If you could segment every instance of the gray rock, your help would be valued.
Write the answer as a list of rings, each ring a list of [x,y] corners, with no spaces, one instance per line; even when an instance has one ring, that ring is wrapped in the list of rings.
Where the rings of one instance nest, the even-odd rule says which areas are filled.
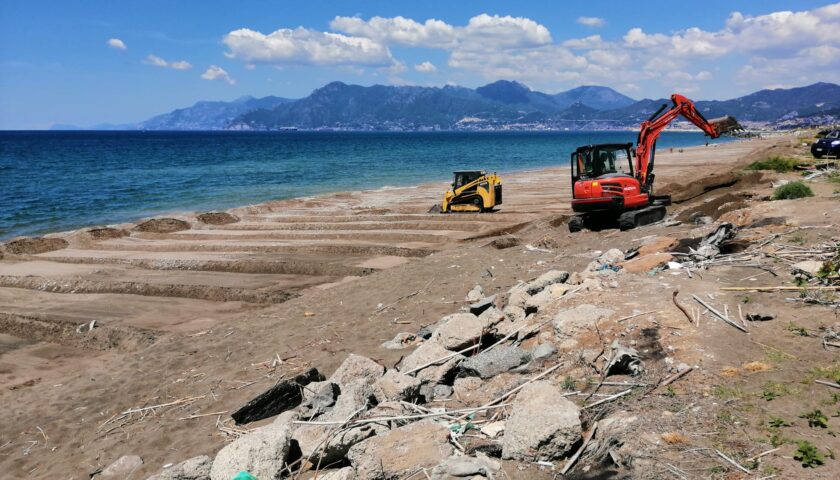
[[[446,480],[452,477],[469,477],[480,476],[488,478],[494,478],[495,474],[501,470],[501,464],[497,461],[482,455],[477,457],[463,456],[452,456],[446,459],[433,469],[431,475],[431,480]]]
[[[163,470],[158,476],[158,480],[208,480],[210,477],[210,473],[213,461],[208,455],[201,455],[181,462]]]
[[[556,348],[552,344],[546,343],[542,343],[533,348],[531,352],[533,360],[541,360],[549,358],[556,353]]]
[[[297,418],[297,414],[293,412],[282,413],[281,418],[270,424],[253,430],[237,439],[220,450],[214,459],[210,474],[211,480],[229,480],[241,471],[246,471],[259,478],[270,479],[280,475],[289,452],[292,433],[291,420]]]
[[[493,349],[480,353],[462,362],[460,366],[463,375],[468,376],[477,376],[484,379],[487,379],[515,368],[528,362],[531,360],[531,354],[527,351],[518,347],[506,346],[501,345]]]
[[[379,404],[380,403],[391,400],[397,400],[411,401],[419,395],[419,390],[421,385],[421,381],[414,377],[403,374],[395,370],[389,370],[378,380],[373,385],[373,394]]]
[[[502,440],[502,458],[529,461],[553,460],[564,456],[570,452],[575,443],[581,440],[582,432],[579,418],[580,410],[574,403],[563,397],[563,390],[547,381],[538,381],[527,385],[518,393],[511,407],[511,414],[506,422],[504,436]]]
[[[103,469],[97,478],[103,479],[130,479],[134,473],[142,467],[143,461],[141,457],[134,455],[126,455],[121,457]]]
[[[478,316],[479,320],[484,324],[491,325],[495,325],[507,319],[504,313],[494,306],[492,306],[487,309]]]
[[[410,346],[415,343],[417,339],[417,335],[411,333],[405,332],[401,332],[396,335],[393,339],[382,343],[381,347],[392,350],[404,349]]]
[[[317,382],[320,384],[315,392],[309,399],[302,403],[302,407],[306,408],[309,412],[307,416],[317,415],[326,411],[331,407],[335,405],[337,399],[341,393],[339,385],[329,381],[324,382]],[[310,387],[306,386],[305,389]]]
[[[444,317],[434,332],[430,340],[441,345],[448,350],[457,351],[461,350],[468,346],[474,345],[478,342],[485,330],[489,325],[485,324],[476,316],[470,313],[456,313]]]
[[[476,285],[473,289],[469,291],[465,298],[466,301],[475,302],[483,298],[484,294],[482,287],[480,285]]]
[[[507,319],[511,322],[515,323],[519,321],[524,320],[527,315],[524,307],[521,307],[513,305],[509,305],[504,308],[503,312]]]
[[[437,343],[431,341],[427,341],[421,345],[413,352],[402,360],[400,367],[400,372],[407,372],[428,363],[448,356],[453,353]],[[461,355],[455,355],[447,360],[424,368],[415,374],[416,378],[420,379],[424,384],[438,384],[451,374],[458,364],[464,357]]]
[[[469,306],[469,311],[474,315],[479,316],[486,310],[494,306],[496,295],[491,295],[493,296],[486,297],[474,303]]]
[[[569,273],[565,271],[554,270],[550,270],[527,284],[525,289],[528,294],[533,295],[541,291],[546,287],[553,284],[565,282],[569,277]]]
[[[336,470],[331,470],[321,471],[318,476],[318,479],[323,480],[353,480],[356,478],[355,473],[352,467],[346,467]]]
[[[245,424],[274,416],[299,406],[303,399],[302,387],[314,381],[320,381],[324,378],[316,369],[312,369],[291,379],[282,381],[259,395],[235,411],[231,416],[238,424]]]
[[[445,425],[426,419],[374,436],[352,447],[347,456],[359,479],[388,479],[403,478],[414,473],[420,468],[431,469],[453,454],[453,448],[449,443],[449,428]]]
[[[433,392],[433,399],[444,399],[450,397],[453,393],[453,389],[451,386],[440,384],[435,385]]]
[[[525,284],[514,286],[509,293],[507,301],[506,306],[510,307],[511,306],[519,307],[524,309],[527,301],[530,297],[527,291],[527,285]]]
[[[419,329],[417,333],[418,337],[423,339],[426,340],[430,338],[433,332],[433,329],[428,326],[424,326]]]
[[[613,314],[612,310],[598,307],[589,304],[585,304],[576,307],[563,310],[557,313],[552,322],[557,334],[560,339],[570,339],[569,344],[564,344],[560,347],[566,347],[573,346],[577,344],[574,337],[586,330],[594,329],[594,323]]]
[[[354,354],[350,354],[328,380],[339,385],[342,388],[347,384],[353,383],[363,378],[366,384],[371,385],[385,373],[385,367],[366,357]]]

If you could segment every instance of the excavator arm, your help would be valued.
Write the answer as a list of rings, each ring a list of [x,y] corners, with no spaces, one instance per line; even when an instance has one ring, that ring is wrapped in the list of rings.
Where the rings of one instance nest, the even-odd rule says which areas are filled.
[[[667,107],[666,103],[647,120],[641,124],[641,126],[636,148],[636,174],[643,192],[649,192],[653,182],[653,172],[655,148],[656,142],[662,131],[678,117],[682,116],[691,122],[712,138],[717,138],[722,135],[742,128],[733,117],[727,116],[716,119],[706,120],[690,99],[678,94],[671,95],[672,107],[664,113],[662,113]]]

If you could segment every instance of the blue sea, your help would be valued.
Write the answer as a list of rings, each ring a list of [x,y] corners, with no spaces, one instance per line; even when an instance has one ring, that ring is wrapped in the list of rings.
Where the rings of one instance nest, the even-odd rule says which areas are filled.
[[[0,132],[0,239],[66,230],[84,226],[130,221],[146,216],[175,211],[222,209],[265,201],[333,192],[407,185],[449,179],[454,169],[485,169],[502,173],[568,164],[570,154],[577,146],[591,143],[634,142],[635,132],[474,132],[382,133],[344,132]],[[668,132],[659,139],[658,149],[705,144],[706,138],[699,132]]]

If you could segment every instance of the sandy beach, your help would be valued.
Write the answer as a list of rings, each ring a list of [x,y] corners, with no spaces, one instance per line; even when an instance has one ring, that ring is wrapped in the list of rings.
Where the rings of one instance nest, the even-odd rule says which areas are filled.
[[[428,214],[448,186],[444,182],[271,202],[228,210],[233,223],[203,223],[196,212],[171,216],[188,224],[188,229],[166,232],[167,226],[138,231],[135,224],[111,225],[92,234],[89,228],[46,236],[66,240],[56,249],[36,246],[13,253],[7,245],[0,263],[0,399],[6,407],[0,414],[0,467],[9,475],[27,475],[31,478],[82,478],[127,453],[143,456],[144,466],[137,479],[157,473],[163,465],[220,449],[230,438],[224,433],[227,413],[278,381],[312,366],[329,373],[350,353],[362,354],[390,367],[406,353],[379,347],[400,332],[413,332],[460,308],[467,291],[478,281],[495,294],[554,265],[573,272],[589,263],[591,251],[639,244],[639,238],[656,234],[679,238],[694,227],[687,223],[666,232],[658,225],[627,232],[609,231],[569,235],[563,221],[569,215],[570,181],[567,167],[503,174],[504,203],[494,214]],[[768,178],[732,173],[753,160],[793,149],[797,141],[784,137],[657,152],[657,190],[674,195],[673,215],[684,220],[698,210],[717,217],[746,207],[766,217],[796,218],[800,224],[838,224],[836,201],[814,198],[809,211],[800,204],[749,204],[770,187]],[[666,310],[670,298],[638,298],[640,294],[652,297],[659,287],[647,278],[638,291],[619,289],[613,301],[649,310]],[[177,408],[121,417],[121,411],[176,402]],[[488,241],[513,234],[522,242],[512,249],[491,248]],[[732,345],[721,340],[710,361],[717,367]],[[695,334],[720,340],[730,333],[723,326]],[[658,321],[678,326],[681,313],[672,309]],[[703,354],[685,346],[689,359],[700,362]],[[695,336],[672,339],[676,346],[695,340]]]

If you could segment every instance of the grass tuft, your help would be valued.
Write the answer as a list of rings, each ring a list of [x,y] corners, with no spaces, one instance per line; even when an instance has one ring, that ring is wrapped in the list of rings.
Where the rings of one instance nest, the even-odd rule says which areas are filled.
[[[814,195],[810,187],[799,181],[791,182],[776,188],[772,196],[772,200],[795,199],[809,197]]]
[[[773,156],[767,158],[767,159],[753,162],[745,168],[748,170],[772,170],[781,173],[792,171],[799,163],[795,158],[777,156]]]

